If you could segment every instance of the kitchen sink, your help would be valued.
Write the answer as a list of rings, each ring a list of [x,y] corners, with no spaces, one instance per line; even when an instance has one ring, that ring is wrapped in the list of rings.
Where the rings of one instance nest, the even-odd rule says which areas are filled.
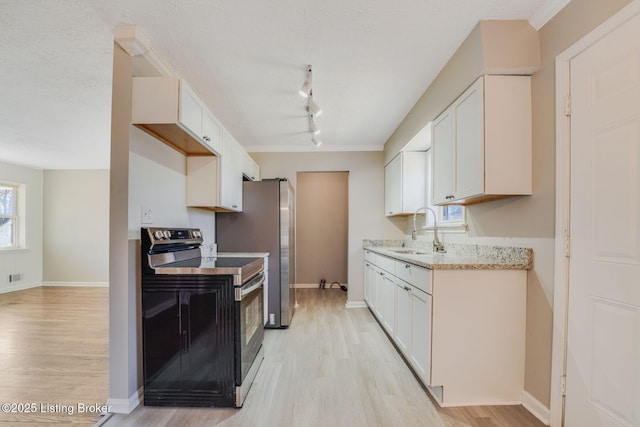
[[[420,251],[412,249],[393,249],[392,252],[403,254],[407,254],[420,255],[426,254],[428,253],[424,251]]]

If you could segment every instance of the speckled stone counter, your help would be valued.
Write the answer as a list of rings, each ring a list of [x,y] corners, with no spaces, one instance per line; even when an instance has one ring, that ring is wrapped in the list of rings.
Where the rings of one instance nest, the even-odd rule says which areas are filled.
[[[364,249],[392,258],[430,269],[490,269],[527,270],[533,267],[533,251],[529,248],[482,245],[473,245],[446,243],[447,253],[433,253],[431,246],[431,241],[419,240],[363,240]]]

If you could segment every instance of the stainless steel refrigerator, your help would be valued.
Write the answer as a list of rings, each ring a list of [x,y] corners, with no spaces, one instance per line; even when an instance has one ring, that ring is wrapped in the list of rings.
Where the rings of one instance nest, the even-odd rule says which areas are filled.
[[[276,178],[259,181],[243,181],[243,211],[239,213],[216,213],[216,236],[218,252],[269,252],[267,297],[268,301],[268,318],[266,328],[283,328],[289,326],[294,312],[296,298],[294,285],[295,281],[295,194],[289,182],[285,179]]]

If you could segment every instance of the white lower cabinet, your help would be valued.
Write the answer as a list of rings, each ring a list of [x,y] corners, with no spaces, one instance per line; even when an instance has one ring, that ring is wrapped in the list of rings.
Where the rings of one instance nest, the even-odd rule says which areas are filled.
[[[396,293],[397,311],[395,335],[394,337],[397,345],[402,352],[407,356],[409,355],[411,349],[412,329],[411,331],[412,322],[411,303],[412,305],[411,287],[407,285],[401,280],[396,280]]]
[[[364,292],[364,296],[366,303],[370,306],[375,306],[375,277],[376,273],[373,265],[369,262],[365,260],[365,266],[364,275],[365,281]]]
[[[414,369],[417,375],[426,385],[430,385],[431,333],[431,296],[423,290],[431,290],[431,270],[422,268],[365,251],[365,299],[372,312]]]
[[[411,334],[409,358],[410,362],[417,374],[424,384],[431,384],[431,339],[432,321],[431,317],[432,303],[432,296],[417,289],[413,288],[410,293]]]
[[[442,407],[508,404],[520,404],[524,387],[524,373],[527,270],[460,269],[456,270],[428,269],[367,251],[365,255],[365,297],[369,308],[420,380]]]
[[[380,304],[381,306],[381,319],[385,328],[390,335],[393,336],[395,327],[396,295],[396,291],[395,278],[388,273],[383,271],[381,274],[381,286],[382,292]]]

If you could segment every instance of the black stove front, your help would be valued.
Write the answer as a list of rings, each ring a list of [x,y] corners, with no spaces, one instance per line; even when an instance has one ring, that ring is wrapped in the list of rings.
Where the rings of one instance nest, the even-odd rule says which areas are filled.
[[[142,228],[142,320],[144,388],[144,404],[148,406],[241,407],[262,358],[263,323],[255,320],[255,313],[262,320],[262,288],[264,279],[261,271],[255,272],[255,259],[221,261],[217,266],[212,259],[200,259],[199,245],[203,239],[198,229],[150,229]],[[252,276],[242,278],[242,264],[253,267],[245,270]]]

